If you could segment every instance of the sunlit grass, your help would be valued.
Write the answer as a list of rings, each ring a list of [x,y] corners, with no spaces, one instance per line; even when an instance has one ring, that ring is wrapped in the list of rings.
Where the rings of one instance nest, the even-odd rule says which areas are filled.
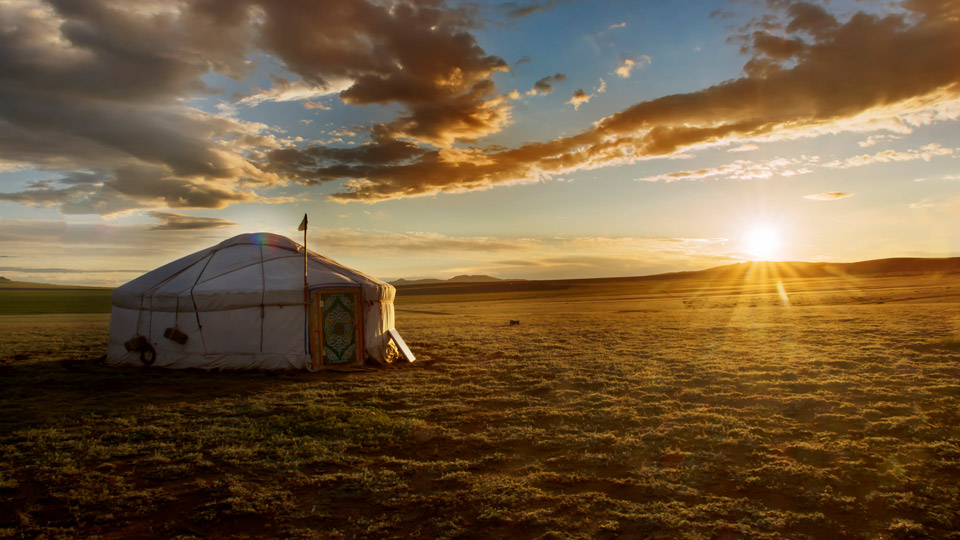
[[[494,295],[495,302],[460,296],[399,298],[399,329],[419,359],[414,365],[348,374],[211,373],[109,368],[95,363],[105,344],[108,317],[2,318],[0,329],[0,537],[61,537],[492,538],[950,538],[960,527],[956,485],[960,482],[960,305],[956,278],[800,279],[758,271],[749,281],[639,286],[616,293],[606,284],[525,298]]]

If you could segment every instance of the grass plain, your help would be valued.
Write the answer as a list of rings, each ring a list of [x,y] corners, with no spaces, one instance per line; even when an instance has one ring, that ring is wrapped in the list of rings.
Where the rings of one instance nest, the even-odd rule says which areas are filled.
[[[0,315],[14,315],[60,313],[109,313],[111,308],[111,289],[98,287],[66,286],[4,280],[0,280]]]
[[[396,326],[419,358],[411,365],[341,373],[215,373],[109,368],[95,362],[106,347],[108,314],[0,315],[0,537],[25,538],[516,538],[875,539],[960,538],[960,278],[957,274],[908,276],[789,278],[768,271],[744,280],[692,279],[598,281],[533,290],[463,289],[442,294],[400,294]]]

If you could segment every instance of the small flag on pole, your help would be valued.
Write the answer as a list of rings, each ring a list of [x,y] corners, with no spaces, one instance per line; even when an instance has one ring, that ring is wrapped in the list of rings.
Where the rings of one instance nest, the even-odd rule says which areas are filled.
[[[307,214],[305,214],[298,228],[298,231],[306,231],[308,223]]]

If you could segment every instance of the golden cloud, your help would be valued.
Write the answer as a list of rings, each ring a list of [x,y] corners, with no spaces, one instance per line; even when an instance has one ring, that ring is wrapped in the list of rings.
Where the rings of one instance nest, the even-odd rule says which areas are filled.
[[[588,94],[582,89],[577,89],[567,103],[573,105],[575,110],[579,110],[579,107],[584,104],[589,102],[593,96],[592,94]]]
[[[938,3],[909,1],[903,4],[904,11],[885,15],[857,12],[842,21],[816,5],[789,4],[781,14],[779,23],[742,35],[744,50],[751,55],[744,76],[691,93],[671,95],[645,101],[603,119],[579,134],[510,148],[484,148],[483,159],[455,163],[442,158],[437,150],[423,149],[404,160],[388,163],[346,163],[328,159],[297,159],[295,168],[271,163],[267,170],[309,183],[347,180],[333,200],[373,202],[386,199],[490,188],[499,185],[534,182],[575,171],[636,162],[715,145],[745,144],[839,132],[900,128],[956,118],[960,115],[960,17],[944,17]],[[741,178],[807,173],[809,168],[791,168],[788,163],[765,163],[756,171],[746,162],[721,170],[678,173],[675,179],[731,175]],[[944,150],[926,149],[926,154],[934,155]],[[481,132],[490,125],[480,120]],[[386,129],[388,136],[398,131]]]
[[[843,192],[827,192],[821,193],[802,196],[806,199],[817,200],[825,201],[836,200],[849,197],[854,195],[853,193]]]

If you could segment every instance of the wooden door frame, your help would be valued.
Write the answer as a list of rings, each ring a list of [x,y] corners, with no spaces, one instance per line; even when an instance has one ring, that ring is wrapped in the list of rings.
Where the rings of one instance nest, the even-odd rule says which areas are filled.
[[[362,365],[365,359],[364,336],[364,309],[362,289],[344,288],[327,289],[321,288],[311,288],[309,292],[310,307],[309,312],[309,347],[313,371],[317,370],[349,366]],[[322,319],[322,294],[345,294],[352,293],[355,303],[356,323],[354,327],[355,340],[357,352],[357,361],[352,363],[327,365],[323,362],[324,356],[324,341]]]

